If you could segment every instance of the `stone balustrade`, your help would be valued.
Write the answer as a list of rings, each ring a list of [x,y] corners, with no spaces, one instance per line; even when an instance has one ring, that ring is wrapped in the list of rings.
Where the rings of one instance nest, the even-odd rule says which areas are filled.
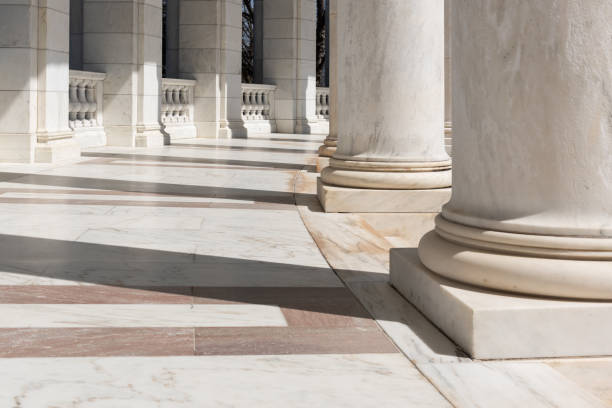
[[[195,80],[164,78],[162,80],[161,105],[161,121],[165,128],[165,131],[169,136],[171,140],[190,138],[196,137],[196,129],[194,123],[194,104],[193,99],[196,82]]]
[[[276,131],[276,124],[274,112],[274,106],[276,86],[272,85],[254,84],[242,84],[242,119],[249,134],[254,134],[271,133]]]
[[[73,70],[69,70],[69,126],[75,133],[75,137],[82,147],[100,146],[106,144],[106,138],[103,123],[103,84],[107,74],[102,73]]]
[[[316,92],[316,115],[317,119],[322,120],[329,120],[329,88],[323,87],[317,87]]]

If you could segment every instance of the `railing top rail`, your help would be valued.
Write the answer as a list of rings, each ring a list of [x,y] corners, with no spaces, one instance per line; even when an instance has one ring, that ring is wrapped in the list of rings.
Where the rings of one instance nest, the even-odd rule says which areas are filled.
[[[242,89],[249,89],[268,90],[272,90],[272,91],[277,89],[277,85],[258,84],[246,83],[242,83]]]
[[[73,79],[77,79],[98,80],[103,80],[106,78],[106,74],[104,73],[88,71],[74,70],[70,70],[69,73],[69,77]]]
[[[187,79],[171,78],[162,78],[162,86],[195,86],[197,82],[196,80]]]
[[[329,92],[329,88],[327,87],[318,87],[315,89],[319,92]]]

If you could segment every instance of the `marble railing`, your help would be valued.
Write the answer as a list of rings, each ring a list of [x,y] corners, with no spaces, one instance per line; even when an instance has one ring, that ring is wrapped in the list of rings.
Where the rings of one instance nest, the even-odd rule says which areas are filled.
[[[329,88],[317,87],[316,92],[316,115],[317,119],[322,120],[329,120]]]
[[[96,127],[102,125],[102,97],[103,93],[102,89],[104,80],[106,75],[103,73],[70,70],[69,81],[69,124],[72,129],[87,127]]]
[[[75,131],[75,137],[83,147],[106,145],[106,138],[103,126],[103,85],[106,74],[102,73],[84,71],[70,70],[69,75],[69,127]]]
[[[249,133],[273,133],[276,129],[276,125],[274,113],[274,106],[276,86],[272,85],[254,84],[242,84],[242,119]]]
[[[196,82],[195,80],[178,79],[170,78],[162,78],[161,106],[161,121],[171,140],[177,139],[192,138],[196,137],[196,129],[194,123],[194,107],[193,98]]]

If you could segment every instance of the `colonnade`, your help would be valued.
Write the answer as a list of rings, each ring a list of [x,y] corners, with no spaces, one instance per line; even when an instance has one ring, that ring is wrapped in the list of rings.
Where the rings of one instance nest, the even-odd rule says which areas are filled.
[[[242,0],[168,0],[164,43],[162,21],[162,0],[62,0],[51,2],[38,0],[28,2],[5,2],[0,5],[0,22],[3,34],[0,43],[0,162],[54,162],[79,158],[81,141],[69,126],[69,69],[106,74],[102,91],[91,104],[99,102],[103,109],[103,137],[96,138],[109,145],[140,147],[159,146],[170,139],[161,120],[162,88],[162,46],[166,51],[166,77],[196,81],[189,100],[193,105],[193,126],[198,137],[247,137],[242,111],[243,99],[241,86]],[[256,27],[259,31],[255,45],[257,77],[266,84],[275,86],[274,111],[278,131],[290,133],[327,133],[327,123],[316,116],[316,69],[315,52],[316,0],[257,0]]]
[[[334,0],[330,9],[330,130],[319,155],[329,158],[318,183],[318,195],[327,212],[404,212],[437,215],[434,229],[423,237],[417,250],[391,251],[391,282],[397,289],[474,358],[508,358],[598,355],[612,354],[612,205],[612,25],[612,3],[600,1],[527,2],[510,6],[503,0],[456,2],[450,8],[450,0]],[[78,157],[80,148],[69,125],[69,67],[106,74],[102,88],[104,126],[107,144],[126,146],[160,146],[167,136],[160,120],[162,37],[162,0],[62,0],[51,2],[0,3],[0,162],[53,162]],[[167,73],[185,81],[174,84],[193,99],[194,125],[199,137],[245,137],[241,111],[241,0],[177,0],[168,8]],[[324,131],[316,117],[315,42],[315,0],[260,0],[256,24],[263,32],[255,45],[255,77],[277,88],[274,100],[266,99],[264,111],[275,111],[279,132],[311,133]],[[452,170],[445,137],[453,120]],[[86,82],[102,81],[99,76],[84,76]]]
[[[331,88],[338,90],[332,128],[338,130],[337,142],[330,136],[320,154],[331,155],[330,165],[321,172],[318,195],[327,212],[434,212],[432,195],[446,190],[449,196],[435,195],[442,209],[435,222],[435,229],[423,237],[417,249],[391,250],[391,284],[472,356],[479,358],[507,358],[612,355],[612,204],[612,28],[609,23],[612,7],[609,3],[567,0],[551,3],[528,2],[509,6],[504,0],[454,2],[450,15],[452,62],[444,57],[444,0],[390,0],[383,2],[336,0],[336,25],[331,31],[337,43]],[[450,161],[444,150],[444,125],[452,115],[444,113],[444,64],[451,66],[453,154],[452,198],[447,188],[451,185]],[[362,92],[372,96],[371,105],[357,107],[354,102]]]

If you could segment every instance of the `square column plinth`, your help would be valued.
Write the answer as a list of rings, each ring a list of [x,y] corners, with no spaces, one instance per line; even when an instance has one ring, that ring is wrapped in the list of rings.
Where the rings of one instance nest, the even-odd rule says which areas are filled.
[[[451,194],[451,188],[424,190],[396,190],[353,188],[342,187],[326,184],[318,177],[317,184],[318,197],[326,213],[436,213],[441,211],[442,205],[449,201]]]
[[[612,302],[564,300],[551,299],[498,292],[453,282],[429,271],[420,261],[416,249],[392,249],[391,254],[391,283],[400,293],[472,357],[478,359],[495,359],[597,356],[612,355]]]

